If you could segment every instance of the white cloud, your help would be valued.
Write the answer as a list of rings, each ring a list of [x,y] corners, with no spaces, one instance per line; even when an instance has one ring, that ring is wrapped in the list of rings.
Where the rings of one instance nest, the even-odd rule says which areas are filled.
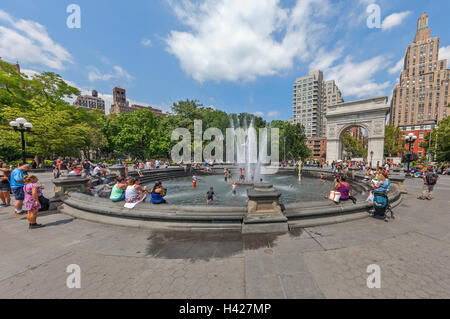
[[[30,78],[34,78],[32,77],[36,75],[39,74],[39,72],[34,70],[28,69],[23,69],[21,68],[20,72],[26,75]]]
[[[277,111],[269,111],[268,113],[268,117],[271,118],[275,118],[279,116],[279,112]]]
[[[72,57],[70,53],[60,45],[52,40],[47,32],[45,27],[38,23],[30,20],[16,20],[6,12],[0,9],[0,56],[7,59],[43,65],[53,69],[60,70],[65,69],[65,64],[69,63],[73,63]]]
[[[393,67],[388,70],[389,73],[392,74],[396,74],[400,73],[403,69],[404,63],[404,58],[403,58],[397,62]]]
[[[264,113],[259,111],[255,112],[252,113],[252,114],[259,117],[264,117]]]
[[[386,94],[386,89],[392,84],[388,81],[383,83],[376,83],[373,77],[379,71],[386,68],[388,65],[387,59],[383,56],[379,56],[360,62],[354,62],[352,56],[347,56],[344,61],[344,62],[327,70],[325,74],[326,78],[330,80],[332,79],[336,80],[336,83],[342,92],[344,96],[354,96],[358,98],[371,97]]]
[[[152,45],[152,41],[149,39],[145,38],[141,40],[141,44],[145,46],[150,46]]]
[[[135,78],[132,76],[125,70],[121,67],[116,65],[117,66],[113,66],[113,72],[107,73],[102,73],[98,68],[94,67],[90,67],[90,71],[88,74],[88,78],[90,82],[102,81],[117,80],[122,80],[129,81]]]
[[[310,71],[321,70],[326,70],[330,68],[332,64],[342,56],[343,48],[339,48],[333,51],[329,52],[327,52],[324,48],[320,48],[316,54],[316,55],[315,59],[311,62],[310,67]]]
[[[200,4],[185,0],[181,2],[169,1],[178,19],[186,25],[188,31],[172,31],[166,40],[168,46],[167,51],[177,57],[183,70],[199,82],[210,80],[238,81],[239,80],[250,81],[262,76],[275,75],[290,69],[296,60],[306,61],[318,46],[318,40],[326,31],[325,26],[319,22],[321,16],[326,17],[330,13],[328,0],[298,0],[296,4],[292,9],[282,8],[279,0],[268,0],[264,1],[256,0],[206,0]]]
[[[450,62],[450,46],[446,46],[448,47],[441,47],[439,53],[439,59],[447,59],[448,62]]]
[[[401,24],[405,18],[409,16],[411,13],[411,11],[403,11],[405,12],[395,13],[390,15],[384,19],[381,26],[382,30],[388,30],[392,28]]]

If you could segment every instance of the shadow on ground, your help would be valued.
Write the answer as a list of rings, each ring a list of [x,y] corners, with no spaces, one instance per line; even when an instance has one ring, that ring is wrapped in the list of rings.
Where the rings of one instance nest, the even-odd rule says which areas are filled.
[[[266,234],[246,235],[236,232],[215,233],[211,232],[178,232],[158,231],[151,234],[148,239],[149,244],[146,250],[146,256],[167,259],[187,259],[193,262],[199,260],[209,261],[212,258],[223,258],[235,256],[244,252],[244,250],[254,250],[266,248],[265,252],[269,254],[272,252],[271,248],[275,247],[275,241],[281,234]],[[304,230],[297,229],[290,232],[291,237],[300,237]]]

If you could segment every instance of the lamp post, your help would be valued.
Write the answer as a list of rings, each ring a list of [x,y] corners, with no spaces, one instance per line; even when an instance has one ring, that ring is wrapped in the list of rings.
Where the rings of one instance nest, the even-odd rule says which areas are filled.
[[[405,176],[407,177],[411,177],[410,170],[410,163],[412,162],[413,158],[413,154],[411,150],[414,144],[417,139],[417,135],[416,137],[413,133],[411,133],[406,136],[405,135],[405,140],[409,145],[409,150],[407,154],[406,159],[408,166],[407,172]]]
[[[24,134],[25,132],[30,133],[33,126],[31,123],[27,122],[27,120],[23,118],[18,118],[14,121],[12,121],[8,124],[15,130],[13,131],[19,132],[21,133],[22,153],[22,159],[23,163],[26,163],[26,155],[25,148],[26,146]]]
[[[434,158],[434,162],[436,162],[437,156],[436,158],[437,154],[437,148],[439,133],[438,129],[440,128],[437,125],[436,127],[436,139],[435,143]]]
[[[373,158],[374,152],[372,151],[371,150],[370,155],[371,155],[370,168],[373,168]]]

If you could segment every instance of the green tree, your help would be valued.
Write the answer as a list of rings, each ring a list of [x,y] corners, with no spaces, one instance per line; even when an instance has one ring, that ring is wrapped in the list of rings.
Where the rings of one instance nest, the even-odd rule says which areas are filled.
[[[388,125],[387,127],[386,125],[385,136],[384,155],[387,157],[391,157],[398,156],[399,153],[402,153],[403,149],[403,148],[401,144],[401,130],[392,125]]]
[[[356,157],[367,158],[367,149],[364,149],[363,144],[363,142],[351,136],[349,132],[344,132],[342,139],[342,143],[344,151],[349,155],[346,156],[355,158]]]
[[[106,119],[103,123],[101,130],[105,137],[108,149],[116,154],[126,155],[130,155],[134,158],[143,160],[147,158],[158,157],[167,157],[170,146],[170,136],[162,126],[163,121],[162,117],[156,115],[149,110],[142,110],[127,114],[122,114]]]
[[[421,147],[424,148],[426,153],[430,153],[432,158],[436,158],[437,162],[443,162],[450,161],[450,118],[448,117],[438,123],[438,129],[428,134],[425,138],[424,142],[421,143]],[[429,149],[430,141],[431,137],[431,149]]]
[[[68,85],[59,75],[52,73],[45,73],[39,74],[30,79],[25,75],[17,72],[14,66],[4,61],[0,61],[0,129],[2,133],[0,137],[0,143],[2,150],[21,149],[20,142],[20,133],[15,132],[10,128],[8,123],[18,117],[23,117],[33,124],[33,130],[31,134],[26,134],[27,156],[48,157],[78,155],[80,151],[95,144],[95,141],[101,141],[101,136],[96,125],[99,114],[95,112],[89,113],[85,110],[75,108],[66,101],[72,97],[80,94],[79,90]],[[17,152],[11,152],[10,161],[12,156],[17,156]]]
[[[306,139],[305,128],[299,123],[294,125],[286,121],[277,120],[279,121],[272,121],[270,126],[273,128],[278,128],[280,131],[280,138],[279,145],[280,155],[280,159],[284,159],[284,154],[286,154],[286,160],[291,159],[297,160],[301,159],[304,160],[310,157],[312,153],[311,149],[306,145]]]

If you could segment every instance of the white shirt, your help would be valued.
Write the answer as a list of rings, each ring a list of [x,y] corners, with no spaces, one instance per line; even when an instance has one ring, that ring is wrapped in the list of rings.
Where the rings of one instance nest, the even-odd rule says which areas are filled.
[[[139,192],[135,189],[135,185],[131,185],[133,186],[128,186],[126,190],[125,197],[127,203],[132,203],[137,202],[137,198],[139,194]]]

